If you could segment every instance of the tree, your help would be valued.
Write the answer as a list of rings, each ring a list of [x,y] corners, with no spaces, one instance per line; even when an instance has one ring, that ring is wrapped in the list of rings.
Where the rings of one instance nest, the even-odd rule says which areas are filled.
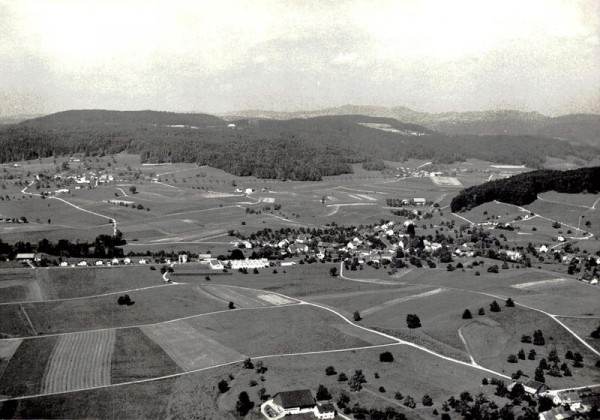
[[[545,339],[541,330],[535,330],[533,336],[533,344],[536,345],[541,346],[545,345]]]
[[[507,361],[507,362],[512,363],[517,363],[518,361],[518,359],[516,355],[512,354],[508,356]]]
[[[515,305],[514,301],[509,297],[506,301],[506,307],[514,307]]]
[[[478,315],[482,316],[486,314],[485,313],[484,308],[480,308],[478,311]]]
[[[246,358],[243,362],[243,368],[248,369],[253,369],[254,367],[254,365],[251,359],[252,358]]]
[[[225,380],[221,380],[218,384],[218,388],[221,393],[224,393],[228,391],[229,390],[229,386],[227,381]]]
[[[536,356],[536,351],[533,349],[531,349],[528,355],[528,359],[531,360],[535,360]]]
[[[419,317],[415,314],[408,314],[406,318],[406,320],[408,328],[414,329],[417,328],[421,327],[421,323]]]
[[[488,267],[487,272],[492,273],[498,273],[499,271],[498,265],[491,265],[493,266]]]
[[[406,396],[403,404],[407,407],[413,409],[416,407],[416,404],[414,400],[411,396]]]
[[[336,374],[337,372],[333,366],[327,366],[325,370],[327,376],[337,375]]]
[[[597,328],[591,333],[591,337],[596,339],[600,339],[600,323]]]
[[[253,406],[253,404],[250,400],[248,394],[244,391],[243,391],[238,395],[238,400],[236,404],[236,410],[241,416],[245,416]]]
[[[234,302],[231,302],[230,300],[228,307],[230,309],[235,309],[235,307]]]
[[[463,311],[462,319],[472,319],[472,315],[469,309],[465,309],[464,313]]]
[[[522,335],[521,340],[522,343],[531,343],[532,341],[531,336],[527,335]]]
[[[339,383],[340,382],[344,382],[348,380],[348,378],[346,374],[342,372],[342,373],[339,374],[337,379]]]
[[[316,394],[316,398],[318,401],[329,400],[332,398],[332,397],[328,390],[325,386],[319,384],[318,389]]]
[[[565,355],[565,359],[572,360],[574,359],[574,356],[571,350],[568,350]]]
[[[427,394],[423,396],[422,400],[422,404],[425,406],[431,406],[433,405],[433,401],[431,397]]]
[[[394,399],[398,400],[402,400],[404,397],[402,393],[400,391],[396,391],[394,395]]]
[[[558,355],[557,351],[554,347],[549,353],[548,357],[548,361],[549,361],[556,364],[559,363],[560,363],[560,359]]]
[[[539,366],[537,369],[536,367],[534,379],[539,382],[544,383],[545,383],[545,379],[543,371]]]
[[[134,187],[133,185],[129,187],[129,191],[133,194],[136,194],[137,193],[137,189],[135,185]]]
[[[501,310],[501,309],[498,303],[494,300],[490,305],[490,311],[493,312],[500,312]]]
[[[547,367],[549,367],[547,362],[545,358],[542,358],[539,363],[538,366],[539,368],[544,370],[549,368]]]
[[[521,349],[518,353],[518,358],[521,360],[525,360],[526,358],[526,357],[524,349]]]
[[[354,321],[358,322],[359,321],[362,319],[360,314],[358,310],[356,310],[353,315],[353,317]]]
[[[391,352],[387,351],[382,353],[381,352],[379,359],[380,357],[380,362],[393,362],[394,360],[394,358]]]
[[[331,267],[330,270],[330,275],[333,277],[337,276],[337,267]]]

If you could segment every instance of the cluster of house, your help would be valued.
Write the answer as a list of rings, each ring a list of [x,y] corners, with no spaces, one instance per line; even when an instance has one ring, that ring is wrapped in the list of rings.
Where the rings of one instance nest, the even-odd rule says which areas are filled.
[[[304,414],[312,415],[316,418],[322,420],[336,418],[336,411],[332,403],[325,403],[321,404],[316,402],[310,389],[306,389],[298,390],[279,392],[271,399],[261,405],[261,412],[268,420],[277,420],[283,417]]]
[[[255,259],[229,260],[222,261],[215,258],[210,258],[208,259],[200,259],[200,264],[207,264],[210,268],[214,270],[233,269],[233,270],[244,269],[265,268],[270,266],[272,264],[265,258]]]
[[[3,217],[0,218],[0,223],[28,223],[28,219],[22,216],[17,218]]]
[[[521,384],[525,393],[533,397],[545,396],[551,398],[556,407],[544,412],[540,413],[539,420],[560,420],[574,418],[586,418],[586,414],[591,410],[593,404],[596,404],[600,398],[600,394],[590,398],[585,397],[585,393],[590,391],[585,389],[565,391],[551,391],[549,387],[543,383],[533,380],[520,381],[518,380],[506,387],[511,392],[516,384]],[[590,400],[591,402],[585,400]]]

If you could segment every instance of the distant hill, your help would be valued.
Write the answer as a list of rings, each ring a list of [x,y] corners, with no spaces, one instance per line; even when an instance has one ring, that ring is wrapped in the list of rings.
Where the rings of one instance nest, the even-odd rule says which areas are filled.
[[[23,121],[21,125],[34,128],[42,128],[46,129],[53,128],[92,127],[107,125],[119,125],[124,127],[146,125],[178,125],[198,127],[217,126],[221,126],[226,124],[224,120],[216,116],[205,114],[185,113],[163,112],[147,110],[143,111],[122,111],[100,110],[70,110]]]
[[[193,162],[212,166],[240,176],[252,175],[261,178],[301,180],[319,180],[325,176],[352,172],[350,164],[361,162],[375,162],[383,160],[400,161],[412,158],[429,160],[439,163],[448,163],[473,158],[500,163],[522,165],[534,168],[542,167],[547,157],[562,158],[570,156],[581,161],[589,161],[600,154],[598,149],[549,138],[531,135],[447,135],[418,124],[401,122],[394,118],[351,114],[288,119],[273,119],[241,118],[233,120],[232,127],[222,118],[204,114],[184,114],[149,111],[126,111],[85,110],[62,112],[0,128],[0,162],[73,154],[98,155],[118,153],[124,151],[141,155],[142,162]]]
[[[451,202],[451,210],[455,212],[469,210],[482,204],[496,200],[502,202],[521,206],[531,203],[536,200],[538,194],[548,191],[555,191],[563,193],[580,193],[586,191],[593,194],[600,192],[600,166],[566,171],[548,170],[541,170],[519,174],[505,179],[491,181],[462,190]]]
[[[406,107],[392,107],[347,105],[341,107],[310,111],[289,112],[291,113],[252,110],[228,113],[223,115],[225,119],[248,118],[260,118],[279,119],[310,118],[319,116],[358,115],[377,117],[392,118],[405,123],[417,124],[446,134],[457,135],[532,135],[563,139],[593,145],[600,146],[600,115],[588,114],[575,114],[552,118],[536,112],[524,112],[513,110],[462,112],[430,113],[414,111]]]

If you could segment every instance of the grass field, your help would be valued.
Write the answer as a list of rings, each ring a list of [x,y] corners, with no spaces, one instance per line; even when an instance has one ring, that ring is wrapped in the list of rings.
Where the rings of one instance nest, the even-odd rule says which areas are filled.
[[[200,333],[189,323],[185,321],[177,321],[169,323],[152,325],[141,327],[142,331],[168,354],[182,370],[187,371],[195,370],[225,363],[242,360],[245,356],[237,352]]]
[[[238,352],[251,357],[272,354],[306,352],[365,346],[390,343],[391,340],[346,324],[342,319],[325,310],[304,305],[298,306],[284,306],[254,310],[233,311],[217,315],[212,315],[194,318],[186,321],[201,333]]]
[[[23,340],[17,348],[5,369],[0,382],[0,395],[7,396],[34,395],[41,392],[44,385],[44,378],[48,362],[58,341],[58,337],[47,337],[37,339]]]
[[[115,338],[115,330],[96,331],[62,335],[55,346],[49,361],[44,377],[42,389],[42,393],[53,393],[109,385],[111,381],[110,374],[111,359],[114,348]]]
[[[597,350],[600,351],[600,339],[595,339],[590,335],[600,324],[600,317],[592,319],[593,318],[575,318],[559,317],[559,320],[573,330],[589,344]]]
[[[161,347],[152,340],[138,328],[120,329],[115,332],[116,338],[111,363],[110,379],[112,384],[163,376],[180,372],[181,370],[173,360],[163,351]]]
[[[193,292],[190,285],[167,285],[167,286],[137,291],[129,293],[130,298],[136,303],[132,305],[118,305],[117,300],[119,294],[83,299],[49,302],[23,304],[37,332],[45,334],[51,334],[107,328],[132,326],[167,321],[173,319],[226,309],[226,305]],[[26,322],[21,321],[18,329],[13,330],[14,335],[29,335]],[[12,310],[15,314],[19,314],[19,304],[9,306],[0,306],[1,311]],[[8,327],[4,327],[1,332],[9,332]]]

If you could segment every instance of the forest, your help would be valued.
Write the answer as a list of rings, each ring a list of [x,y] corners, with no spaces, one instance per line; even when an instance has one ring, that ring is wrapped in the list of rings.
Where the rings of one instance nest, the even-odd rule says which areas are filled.
[[[235,127],[230,127],[220,118],[202,114],[178,114],[152,111],[126,112],[89,110],[91,111],[68,111],[0,128],[0,162],[79,154],[90,156],[101,156],[125,151],[140,155],[143,163],[178,162],[193,162],[218,168],[239,176],[251,175],[261,178],[318,181],[324,176],[352,173],[352,163],[363,163],[368,170],[384,168],[383,161],[404,161],[411,158],[431,160],[435,163],[448,163],[474,158],[500,163],[524,165],[535,168],[541,167],[547,157],[573,156],[586,161],[598,155],[599,150],[589,146],[574,145],[561,140],[532,136],[449,136],[412,125],[403,124],[394,119],[359,116],[322,117],[281,121],[275,120],[235,120]],[[399,130],[421,131],[421,136],[401,135],[360,125],[364,122],[386,124]]]
[[[548,191],[554,191],[562,193],[579,193],[586,192],[594,194],[600,192],[600,166],[566,171],[552,170],[541,170],[523,173],[505,179],[495,180],[467,188],[461,191],[451,202],[451,210],[454,212],[467,211],[482,204],[496,200],[502,202],[517,205],[524,205],[529,204],[536,200],[538,194]]]

